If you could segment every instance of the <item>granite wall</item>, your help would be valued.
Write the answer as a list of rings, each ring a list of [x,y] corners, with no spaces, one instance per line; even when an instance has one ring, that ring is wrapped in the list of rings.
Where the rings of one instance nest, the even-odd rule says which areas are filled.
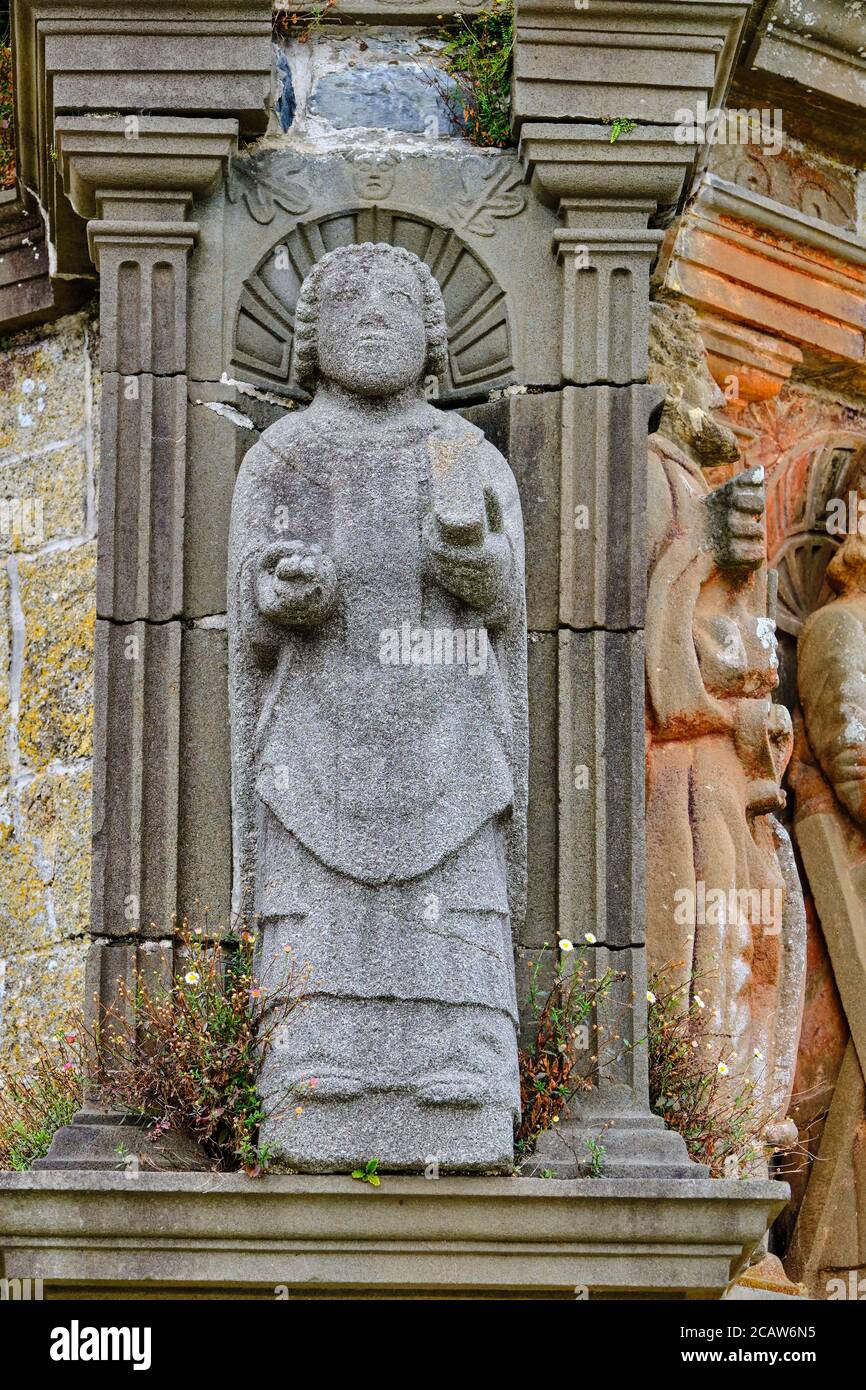
[[[0,796],[0,1071],[28,1063],[35,1042],[51,1038],[80,1000],[89,920],[93,645],[95,610],[96,459],[99,382],[95,364],[97,326],[92,314],[86,311],[3,340],[0,354]]]

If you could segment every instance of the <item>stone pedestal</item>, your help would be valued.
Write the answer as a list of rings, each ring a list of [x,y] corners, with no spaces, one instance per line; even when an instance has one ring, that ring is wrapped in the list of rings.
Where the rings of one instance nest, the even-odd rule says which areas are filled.
[[[118,1173],[0,1174],[0,1252],[5,1278],[42,1278],[45,1298],[133,1298],[448,1299],[719,1299],[788,1197],[786,1184],[760,1181],[682,1180],[677,1182],[588,1180],[568,1182],[482,1178],[385,1177],[377,1190],[346,1177],[278,1177],[252,1180],[237,1175]]]

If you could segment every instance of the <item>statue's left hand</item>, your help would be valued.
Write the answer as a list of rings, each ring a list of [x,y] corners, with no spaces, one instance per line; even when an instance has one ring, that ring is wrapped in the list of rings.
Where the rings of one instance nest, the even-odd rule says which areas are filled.
[[[464,544],[456,544],[444,538],[436,515],[432,512],[426,519],[424,531],[428,568],[439,585],[468,606],[483,611],[494,609],[501,605],[506,596],[513,565],[511,545],[503,526],[501,509],[496,498],[491,493],[487,498],[487,530],[481,539]]]
[[[290,626],[312,626],[325,619],[333,605],[337,588],[336,568],[331,557],[323,553],[320,545],[287,540],[272,543],[258,557],[255,582],[256,601],[262,614],[273,621]]]

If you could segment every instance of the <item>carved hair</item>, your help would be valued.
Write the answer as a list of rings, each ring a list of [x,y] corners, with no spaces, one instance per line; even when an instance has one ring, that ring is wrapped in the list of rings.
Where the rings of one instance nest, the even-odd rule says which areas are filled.
[[[318,325],[322,285],[330,269],[335,265],[348,260],[361,259],[369,264],[374,256],[386,258],[413,269],[420,286],[427,339],[427,357],[424,370],[426,375],[443,376],[447,365],[447,329],[444,303],[440,287],[426,264],[411,251],[384,243],[367,242],[337,248],[321,258],[307,275],[300,288],[295,313],[294,374],[297,385],[310,392],[319,380]]]

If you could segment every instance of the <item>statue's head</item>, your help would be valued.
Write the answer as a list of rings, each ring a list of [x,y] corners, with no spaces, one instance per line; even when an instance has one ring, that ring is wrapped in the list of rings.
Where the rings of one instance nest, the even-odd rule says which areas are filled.
[[[301,285],[296,308],[294,359],[295,380],[311,393],[320,381],[330,381],[355,394],[372,398],[389,396],[421,382],[426,376],[444,373],[448,341],[442,292],[427,266],[413,252],[386,244],[365,243],[336,249],[323,257],[312,269]]]

